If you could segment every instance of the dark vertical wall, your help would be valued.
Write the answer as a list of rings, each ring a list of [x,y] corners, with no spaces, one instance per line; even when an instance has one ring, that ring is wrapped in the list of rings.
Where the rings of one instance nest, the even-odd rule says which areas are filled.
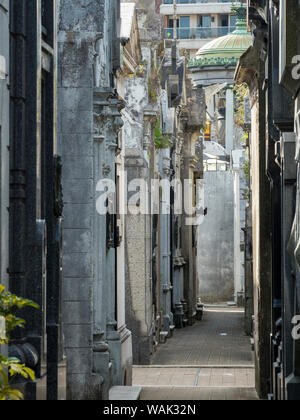
[[[47,387],[39,389],[40,382],[32,383],[22,379],[16,379],[25,394],[26,399],[47,398],[58,399],[58,363],[61,359],[60,326],[60,244],[61,240],[59,226],[62,209],[59,203],[60,190],[58,158],[54,156],[56,149],[56,118],[55,114],[56,104],[56,39],[56,28],[55,24],[56,4],[54,0],[43,2],[34,0],[22,1],[12,0],[10,14],[10,57],[11,77],[10,100],[11,104],[10,121],[11,132],[10,139],[10,257],[9,265],[10,289],[17,294],[33,300],[40,305],[40,310],[26,309],[22,314],[27,322],[25,330],[15,332],[10,353],[17,356],[30,367],[34,368],[38,379],[43,375],[47,375]]]
[[[9,205],[9,122],[9,110],[10,106],[9,101],[9,71],[10,73],[9,64],[9,0],[2,0],[0,3],[0,47],[1,65],[0,84],[0,175],[0,249],[0,283],[8,287],[8,282],[9,250],[8,246],[9,238],[9,215],[8,211]],[[0,353],[7,354],[7,348],[0,345]]]
[[[1,62],[4,68],[1,70],[7,73],[0,76],[0,171],[1,175],[0,182],[0,221],[1,231],[0,236],[1,240],[0,251],[0,283],[7,285],[8,279],[8,275],[7,271],[8,267],[8,244],[9,228],[8,223],[9,191],[9,113],[9,70],[9,0],[2,0],[0,3],[0,48]]]
[[[251,205],[246,208],[246,217],[245,238],[245,330],[246,334],[251,335],[253,334],[253,317],[254,313],[253,294],[253,253],[252,230],[252,222]]]
[[[265,120],[266,116],[265,111],[265,94],[259,87],[258,99],[254,111],[257,124],[254,135],[252,138],[252,152],[254,156],[253,163],[253,178],[252,185],[253,197],[255,205],[253,208],[253,232],[254,262],[253,266],[254,282],[255,350],[256,376],[256,384],[259,397],[266,398],[269,390],[270,368],[270,339],[271,317],[270,304],[271,306],[271,268],[272,260],[270,231],[271,233],[271,221],[270,214],[271,208],[269,184],[266,173],[266,147]]]

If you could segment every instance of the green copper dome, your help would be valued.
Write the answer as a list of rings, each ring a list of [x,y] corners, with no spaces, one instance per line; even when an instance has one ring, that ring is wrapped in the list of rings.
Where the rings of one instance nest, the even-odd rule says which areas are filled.
[[[252,38],[251,33],[247,32],[245,15],[246,11],[245,7],[241,6],[233,6],[232,8],[238,16],[236,27],[235,31],[225,36],[217,38],[203,46],[197,53],[195,58],[189,61],[189,67],[214,66],[235,66],[237,63],[240,57],[252,44]]]

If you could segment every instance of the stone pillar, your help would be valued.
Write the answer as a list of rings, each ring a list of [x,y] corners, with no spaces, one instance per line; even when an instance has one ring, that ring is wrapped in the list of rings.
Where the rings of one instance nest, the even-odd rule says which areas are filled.
[[[239,170],[234,171],[234,297],[236,304],[238,300],[238,293],[242,291],[241,284],[241,278],[240,255],[240,177]]]
[[[161,200],[160,233],[160,240],[161,282],[161,290],[162,302],[163,318],[162,320],[163,330],[168,333],[168,338],[172,335],[174,328],[173,322],[172,303],[171,265],[171,218],[170,214],[171,214],[170,202],[171,194],[169,183],[171,171],[170,164],[171,166],[170,149],[160,150],[161,178],[162,185]],[[166,180],[166,186],[164,183]]]
[[[244,182],[241,162],[242,162],[244,154],[243,150],[234,150],[232,153],[233,158],[234,190],[234,298],[236,303],[243,306],[244,300],[244,260],[244,254],[243,247],[244,243],[242,235],[242,230],[245,225],[245,209],[244,204],[245,200],[243,196],[243,187]]]
[[[182,229],[182,248],[184,260],[188,263],[184,267],[184,293],[187,306],[187,317],[189,325],[191,325],[195,322],[196,316],[197,294],[197,279],[195,267],[196,253],[196,225],[192,223],[196,223],[196,211],[194,213],[184,214]],[[182,183],[188,182],[191,188],[187,187],[187,183],[183,189],[183,201],[188,205],[189,209],[186,209],[187,211],[196,210],[196,200],[195,202],[194,187],[195,181],[194,172],[197,162],[197,158],[195,154],[195,143],[199,136],[198,132],[187,132],[185,134],[185,143],[183,147],[184,153],[184,169],[182,175]]]
[[[160,271],[160,262],[159,251],[160,241],[159,234],[155,235],[153,231],[155,223],[153,219],[157,216],[151,213],[152,194],[151,185],[151,180],[158,177],[158,173],[157,169],[158,163],[158,157],[156,153],[153,138],[153,128],[157,121],[157,114],[155,110],[146,108],[144,111],[144,127],[143,148],[144,158],[147,168],[142,175],[148,186],[148,192],[147,196],[148,204],[147,214],[144,215],[145,225],[145,275],[150,288],[150,293],[147,297],[149,304],[147,318],[149,317],[153,337],[157,337],[152,342],[159,343],[159,332],[161,325],[161,292],[159,280],[161,276]],[[151,344],[151,353],[152,351],[152,343]],[[159,225],[157,229],[159,233]],[[156,203],[159,207],[159,202]]]
[[[252,190],[253,258],[254,300],[254,325],[256,380],[256,388],[260,397],[266,398],[269,391],[270,365],[269,367],[270,351],[271,311],[270,312],[271,290],[271,278],[272,261],[270,232],[271,228],[270,224],[271,222],[270,213],[271,209],[269,184],[266,174],[266,152],[265,113],[265,93],[260,88],[252,92],[251,101],[252,132],[251,133],[251,158]]]
[[[228,154],[231,155],[231,153],[234,148],[234,96],[232,88],[228,86],[226,89],[226,130],[225,147]]]
[[[127,328],[126,319],[126,288],[125,284],[126,272],[126,239],[125,232],[127,201],[127,195],[126,191],[127,185],[127,178],[125,170],[125,144],[123,140],[123,132],[122,130],[121,138],[121,142],[116,161],[116,173],[117,181],[116,186],[118,199],[116,231],[118,245],[116,252],[116,266],[117,288],[117,328],[120,335],[121,345],[121,357],[122,371],[121,384],[128,386],[132,384],[132,336],[131,331]]]
[[[126,308],[127,323],[133,335],[133,362],[137,364],[149,364],[154,350],[155,341],[159,341],[159,336],[156,336],[156,323],[159,323],[160,309],[160,274],[156,271],[159,264],[159,252],[157,248],[156,238],[152,238],[153,224],[153,217],[149,212],[149,208],[143,213],[142,206],[137,207],[135,201],[134,205],[128,205],[128,213],[126,217],[126,255],[127,259],[126,282],[127,303]],[[148,191],[146,198],[151,204],[151,185],[150,180],[156,165],[153,141],[153,126],[156,120],[156,112],[141,109],[143,116],[140,135],[132,139],[136,147],[126,147],[125,166],[127,173],[128,188],[132,181],[141,180]],[[137,195],[138,191],[127,192],[129,202]],[[128,120],[125,125],[131,129],[132,121]]]
[[[116,274],[115,265],[117,243],[116,242],[116,194],[112,205],[114,213],[105,215],[96,214],[94,224],[100,228],[95,230],[100,234],[94,236],[95,263],[99,274],[95,280],[94,287],[96,300],[94,300],[95,310],[93,339],[94,365],[99,372],[105,372],[109,367],[107,363],[107,354],[102,357],[98,347],[103,345],[103,338],[108,342],[109,360],[111,364],[111,379],[109,371],[104,377],[103,390],[103,397],[107,396],[110,385],[118,385],[122,383],[121,366],[121,344],[120,335],[117,328],[116,287]],[[94,151],[95,187],[97,191],[97,181],[103,179],[110,180],[116,186],[116,176],[115,159],[118,146],[118,133],[123,124],[120,112],[124,105],[112,90],[94,88]],[[99,325],[105,330],[99,332]],[[97,259],[101,254],[101,261]]]
[[[184,320],[184,312],[182,303],[184,299],[184,266],[186,263],[182,255],[182,208],[177,208],[182,206],[182,186],[178,189],[179,183],[178,185],[174,188],[173,219],[173,269],[173,303],[174,323],[176,328],[181,328],[185,325]],[[183,134],[175,137],[175,151],[173,157],[173,168],[175,169],[174,182],[178,181],[180,184],[181,178],[182,156],[182,148],[184,140]]]

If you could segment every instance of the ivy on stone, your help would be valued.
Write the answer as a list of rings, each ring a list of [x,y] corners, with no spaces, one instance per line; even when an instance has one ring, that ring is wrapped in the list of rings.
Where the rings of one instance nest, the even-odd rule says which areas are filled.
[[[0,284],[0,318],[4,321],[5,331],[1,331],[0,338],[0,345],[9,344],[9,334],[16,328],[24,328],[25,324],[25,320],[17,316],[17,312],[25,307],[32,307],[38,309],[39,307],[37,304],[30,300],[19,297],[7,291],[4,285]],[[0,353],[0,400],[21,400],[25,398],[19,390],[12,388],[11,383],[12,378],[19,375],[27,379],[35,380],[35,376],[34,371],[23,364],[21,364],[19,360],[15,358],[7,357]]]
[[[154,128],[154,138],[155,148],[158,149],[165,149],[170,148],[173,144],[171,140],[169,135],[163,135],[160,126],[160,121],[157,121],[157,122]]]

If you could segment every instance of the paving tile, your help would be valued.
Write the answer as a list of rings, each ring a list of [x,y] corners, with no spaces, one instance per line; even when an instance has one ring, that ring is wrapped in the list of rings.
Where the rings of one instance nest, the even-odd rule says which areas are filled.
[[[243,311],[232,309],[212,308],[205,311],[203,322],[197,322],[192,326],[176,331],[173,337],[157,350],[150,367],[133,367],[133,384],[143,386],[142,399],[147,400],[258,400],[254,387],[255,381],[254,368],[239,368],[235,366],[253,366],[253,354],[251,350],[250,341],[243,331]],[[227,336],[221,336],[222,332],[226,332]]]
[[[174,386],[182,386],[186,385],[184,383],[184,377],[181,375],[175,375],[171,377],[170,384]]]
[[[193,386],[195,385],[196,375],[184,375],[183,380],[184,385],[187,386]]]
[[[212,376],[210,380],[210,386],[213,387],[219,387],[223,385],[223,383],[222,376]]]
[[[198,380],[197,387],[206,387],[210,386],[210,376],[205,376],[207,377],[199,377]]]
[[[171,381],[170,380],[170,375],[166,374],[162,374],[164,375],[159,375],[157,379],[157,384],[160,385],[172,385]]]
[[[212,392],[210,398],[210,400],[226,400],[226,391],[224,389],[214,388],[213,387]]]
[[[230,387],[224,388],[220,387],[212,388],[201,388],[179,387],[144,387],[141,393],[141,400],[146,400],[150,401],[157,400],[167,401],[194,400],[259,400],[254,389],[244,388],[234,388]]]

